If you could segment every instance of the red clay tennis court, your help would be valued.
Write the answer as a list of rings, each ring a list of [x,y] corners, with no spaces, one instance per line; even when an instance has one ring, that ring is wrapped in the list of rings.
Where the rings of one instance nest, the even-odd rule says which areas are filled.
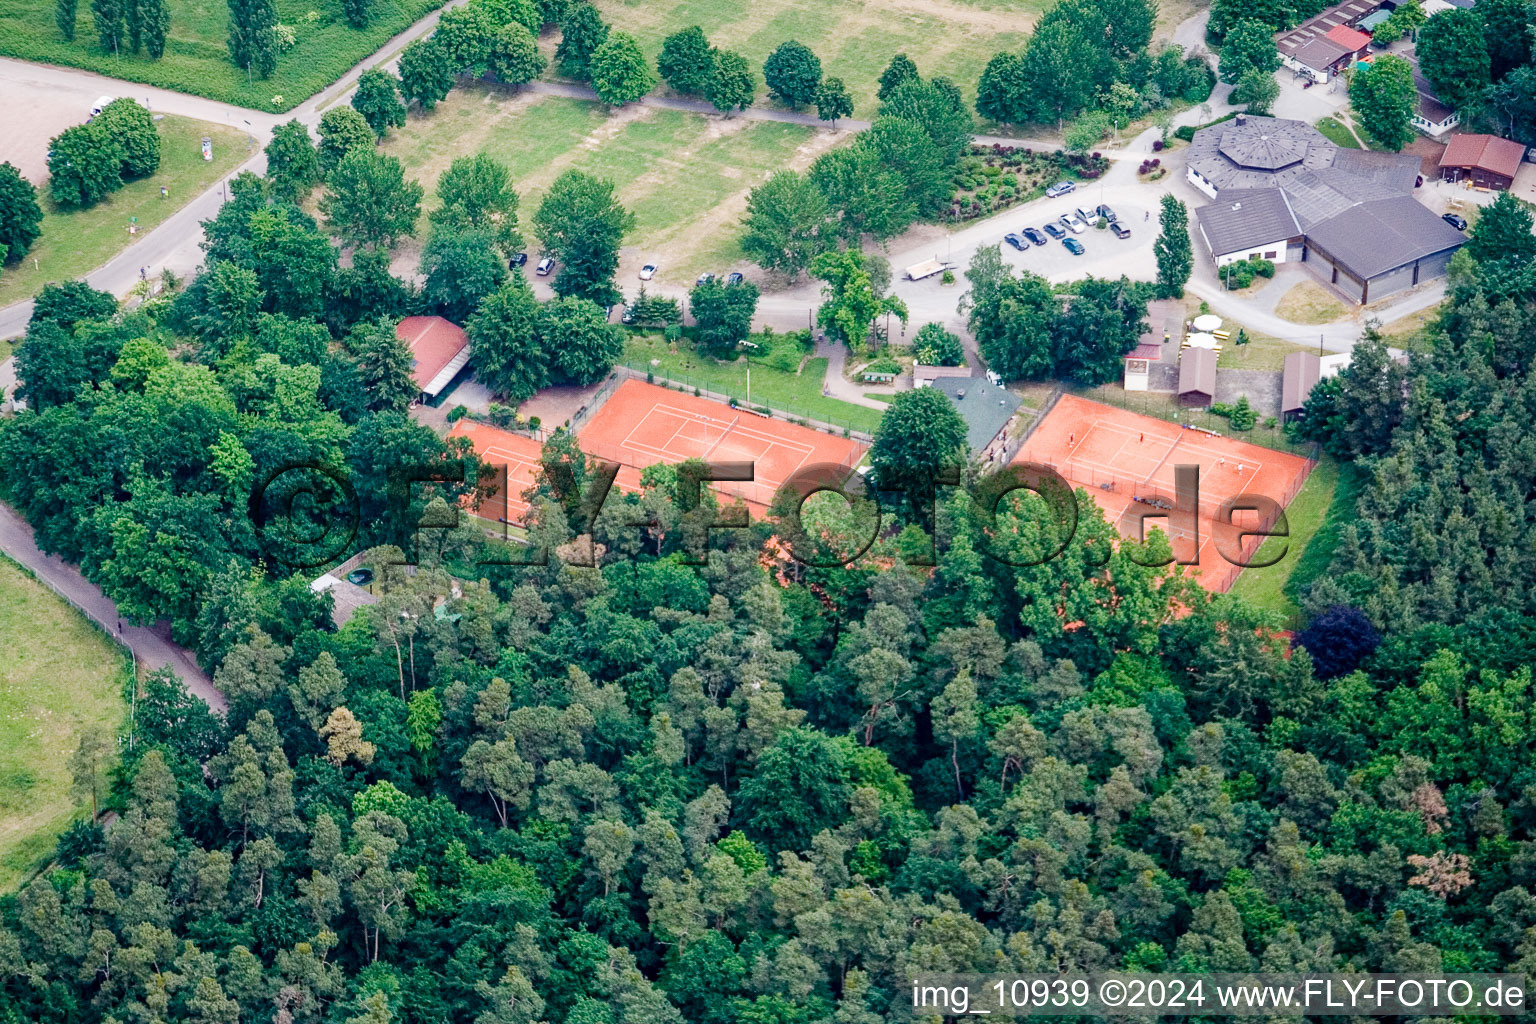
[[[1160,501],[1172,508],[1175,498],[1175,466],[1194,465],[1199,471],[1199,582],[1209,590],[1226,591],[1242,571],[1217,553],[1213,541],[1215,513],[1227,499],[1239,494],[1262,494],[1287,507],[1314,466],[1308,459],[1064,394],[1024,444],[1014,462],[1031,461],[1052,467],[1070,483],[1087,491],[1124,536],[1137,533],[1138,513],[1155,509]],[[1176,557],[1186,558],[1190,541],[1187,531],[1170,526],[1166,517],[1146,521],[1169,532]],[[1246,526],[1256,521],[1251,513],[1238,513],[1236,523]],[[1261,540],[1249,537],[1243,550],[1251,552]]]
[[[531,506],[521,496],[535,482],[542,446],[533,438],[462,419],[454,425],[448,437],[468,437],[479,456],[488,464],[506,469],[505,482],[498,480],[498,490],[483,501],[477,515],[492,521],[522,524]]]
[[[820,464],[836,464],[852,471],[866,450],[862,444],[633,379],[622,383],[578,433],[579,444],[589,456],[637,468],[696,459],[718,462],[752,462],[755,476],[753,482],[718,482],[710,485],[723,494],[738,497],[760,509],[767,508],[779,486],[804,467]]]

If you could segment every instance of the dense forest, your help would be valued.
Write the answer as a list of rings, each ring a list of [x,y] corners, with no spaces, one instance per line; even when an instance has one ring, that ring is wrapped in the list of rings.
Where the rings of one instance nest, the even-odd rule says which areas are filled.
[[[1531,558],[1536,290],[1529,214],[1511,200],[1492,206],[1457,265],[1429,352],[1402,366],[1370,335],[1349,370],[1314,394],[1306,430],[1364,473],[1367,485],[1294,641],[1276,620],[1162,567],[1167,541],[1121,542],[1085,493],[1075,495],[1080,524],[1058,557],[1064,527],[1037,495],[1014,495],[993,518],[958,493],[936,509],[937,565],[917,522],[893,521],[853,564],[813,569],[788,557],[781,517],[711,534],[706,564],[687,556],[696,529],[674,470],[649,471],[642,493],[614,497],[585,537],[579,489],[590,467],[563,434],[550,443],[531,533],[544,565],[488,566],[495,546],[444,514],[476,484],[428,486],[408,505],[388,500],[387,465],[464,459],[404,412],[406,364],[387,320],[412,300],[378,263],[306,273],[314,227],[253,190],[209,228],[222,259],[178,297],[126,314],[77,285],[49,291],[17,356],[32,410],[0,425],[4,497],[138,618],[169,617],[229,698],[218,716],[165,673],[146,681],[121,740],[120,764],[77,755],[79,781],[113,813],[65,833],[52,868],[0,903],[0,1020],[13,1024],[682,1024],[867,1024],[900,1018],[903,983],[913,971],[1536,970]],[[413,546],[417,569],[381,575],[382,600],[343,626],[253,531],[246,504],[252,483],[297,458],[348,468],[364,515],[360,545]],[[822,495],[796,540],[836,550],[860,525],[839,499]]]

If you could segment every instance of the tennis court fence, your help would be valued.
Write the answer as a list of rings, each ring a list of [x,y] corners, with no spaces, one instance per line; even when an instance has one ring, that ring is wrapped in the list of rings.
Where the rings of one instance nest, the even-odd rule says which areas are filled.
[[[744,403],[739,396],[711,390],[684,379],[677,379],[664,376],[647,367],[638,368],[622,363],[616,365],[610,380],[619,383],[628,379],[635,379],[730,405],[741,411],[803,426],[826,433],[849,438],[865,444],[873,443],[871,432],[854,427],[852,423],[825,420],[791,409],[777,409],[755,403]],[[595,411],[607,389],[607,384],[601,391],[577,415],[588,409]],[[580,424],[573,417],[573,429],[580,429]],[[589,412],[581,424],[591,417]]]

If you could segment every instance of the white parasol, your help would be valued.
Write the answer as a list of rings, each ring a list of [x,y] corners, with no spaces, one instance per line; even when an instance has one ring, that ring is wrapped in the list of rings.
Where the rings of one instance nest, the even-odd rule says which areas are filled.
[[[1218,315],[1206,313],[1197,317],[1191,322],[1196,331],[1206,332],[1213,331],[1219,329],[1222,325],[1222,320]]]
[[[1212,335],[1208,333],[1200,332],[1188,336],[1187,341],[1189,346],[1199,348],[1211,349],[1215,347],[1217,343],[1217,339]]]

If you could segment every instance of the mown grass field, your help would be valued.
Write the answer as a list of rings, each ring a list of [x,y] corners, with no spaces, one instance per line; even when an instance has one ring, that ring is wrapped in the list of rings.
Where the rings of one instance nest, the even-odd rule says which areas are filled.
[[[280,56],[273,78],[248,80],[247,72],[232,65],[227,52],[228,10],[224,0],[167,0],[172,22],[165,52],[160,60],[124,52],[115,56],[102,48],[94,30],[90,3],[82,2],[77,5],[77,30],[74,42],[66,41],[55,24],[53,0],[0,0],[0,55],[82,68],[110,76],[201,95],[253,109],[276,111],[289,110],[333,82],[403,29],[440,5],[443,0],[375,0],[370,27],[360,31],[345,24],[340,0],[277,0],[279,23],[294,29],[295,45]]]
[[[84,210],[59,210],[48,198],[45,184],[39,188],[39,201],[44,211],[42,234],[23,260],[0,269],[0,305],[33,295],[46,283],[80,277],[99,267],[241,163],[255,151],[248,135],[238,130],[201,121],[168,115],[158,122],[161,138],[161,168],[152,176],[129,183],[99,203]],[[205,136],[213,139],[213,161],[203,161],[200,140]],[[137,217],[138,235],[128,234],[132,217]],[[161,199],[160,187],[168,187],[169,198]]]
[[[112,735],[124,716],[122,689],[127,668],[121,651],[77,612],[7,559],[0,558],[0,649],[7,653],[0,660],[0,890],[9,890],[51,854],[55,839],[79,813],[71,789],[68,761],[85,729],[97,727]]]
[[[648,56],[654,59],[667,35],[697,23],[716,46],[741,52],[761,73],[762,63],[780,43],[794,38],[812,49],[820,59],[825,74],[843,78],[855,101],[855,118],[868,118],[874,109],[879,74],[897,52],[907,52],[925,77],[938,75],[952,78],[970,99],[974,99],[977,80],[987,61],[999,50],[1019,48],[1051,0],[815,0],[761,0],[747,5],[736,0],[687,0],[669,3],[642,3],[638,0],[596,0],[596,5],[610,24],[636,36]]]
[[[659,335],[635,333],[625,347],[624,362],[636,370],[652,370],[656,376],[733,397],[744,403],[748,400],[747,377],[750,366],[750,402],[801,417],[810,417],[836,426],[871,432],[877,427],[883,411],[823,396],[821,392],[827,369],[826,358],[805,358],[798,374],[778,370],[757,359],[741,359],[727,364],[699,356],[686,341],[671,345]]]
[[[1283,545],[1287,548],[1284,558],[1273,566],[1248,568],[1240,574],[1231,592],[1255,606],[1278,613],[1291,622],[1299,613],[1297,602],[1303,588],[1327,570],[1337,543],[1339,527],[1351,516],[1362,478],[1351,464],[1341,464],[1330,457],[1323,456],[1286,511],[1288,538],[1267,538],[1259,548],[1258,560],[1273,556]]]
[[[383,144],[427,190],[426,208],[436,206],[436,180],[455,157],[485,152],[508,168],[521,198],[519,218],[526,232],[546,188],[565,170],[576,169],[613,181],[625,206],[635,214],[636,225],[624,245],[640,259],[665,250],[660,279],[680,284],[691,282],[702,269],[720,271],[741,260],[738,225],[749,191],[776,169],[806,165],[818,153],[848,137],[808,127],[774,122],[713,118],[680,111],[632,106],[610,115],[597,103],[546,95],[518,94],[489,85],[457,89],[429,115],[413,116]],[[419,225],[424,239],[428,225],[424,217]]]

